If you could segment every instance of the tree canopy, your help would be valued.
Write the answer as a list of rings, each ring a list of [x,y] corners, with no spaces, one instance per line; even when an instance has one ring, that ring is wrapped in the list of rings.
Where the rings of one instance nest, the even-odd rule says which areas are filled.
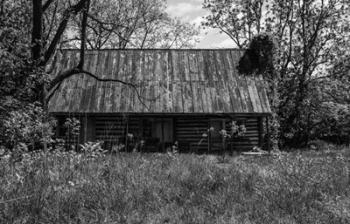
[[[189,48],[193,47],[196,42],[196,35],[198,35],[198,28],[190,24],[171,17],[165,12],[166,8],[166,1],[162,0],[131,0],[125,1],[99,0],[92,2],[89,10],[86,39],[88,48],[92,49],[113,48],[117,48],[121,49],[126,48]],[[65,42],[69,44],[65,46],[75,46],[80,39],[79,34],[82,17],[76,17],[73,21],[69,36]]]
[[[158,47],[175,48],[192,47],[195,42],[198,31],[196,27],[173,18],[165,13],[166,1],[162,0],[127,0],[123,1],[101,0],[71,0],[67,1],[51,0],[34,0],[30,1],[22,0],[0,0],[0,7],[0,88],[0,117],[7,116],[11,111],[23,108],[34,108],[26,105],[41,102],[43,113],[47,113],[47,104],[53,94],[65,79],[77,74],[83,74],[102,82],[119,82],[136,91],[140,101],[142,101],[141,96],[133,83],[127,83],[117,79],[102,79],[91,73],[84,70],[84,57],[86,49],[117,48],[143,48]],[[50,76],[51,62],[55,60],[55,55],[58,49],[72,47],[80,49],[80,59],[77,65],[59,74],[55,77]],[[48,122],[48,114],[44,116],[39,116],[42,122]],[[0,129],[5,126],[1,124]]]
[[[243,1],[239,0],[207,0],[202,6],[209,11],[209,15],[205,17],[204,26],[217,28],[233,40],[238,48],[247,49],[240,67],[242,73],[251,73],[252,69],[260,67],[261,60],[271,60],[270,55],[258,55],[265,52],[258,48],[269,47],[268,41],[258,42],[268,36],[274,44],[273,59],[273,69],[263,75],[269,81],[272,105],[281,126],[277,128],[280,132],[278,137],[281,141],[296,145],[300,143],[306,143],[309,139],[322,137],[319,131],[313,131],[316,127],[322,129],[319,121],[329,110],[329,102],[339,102],[331,105],[349,108],[349,104],[343,99],[331,99],[335,92],[339,95],[348,95],[346,89],[350,87],[344,82],[344,78],[348,80],[349,75],[350,23],[350,2],[341,0],[274,0],[270,1],[266,0]],[[323,86],[322,91],[316,90],[315,86]],[[263,72],[263,70],[255,70],[255,72]],[[342,125],[337,127],[342,130]],[[320,99],[317,103],[314,99]],[[332,88],[331,94],[328,90]]]
[[[7,106],[6,102],[14,102],[14,99],[23,100],[34,102],[43,98],[44,90],[40,86],[46,85],[46,91],[50,92],[56,88],[62,80],[81,71],[84,63],[84,51],[87,47],[91,49],[112,48],[153,48],[157,47],[170,48],[177,48],[192,47],[196,40],[198,29],[190,24],[184,23],[174,18],[165,13],[166,1],[162,0],[149,0],[145,1],[135,0],[120,1],[102,0],[95,1],[83,0],[60,1],[54,0],[33,0],[29,2],[24,0],[17,1],[11,0],[2,0],[0,4],[1,16],[0,26],[1,30],[0,35],[1,78],[0,96],[2,104]],[[77,67],[65,72],[59,77],[52,79],[46,72],[48,63],[53,57],[58,48],[72,47],[81,49],[81,62]]]

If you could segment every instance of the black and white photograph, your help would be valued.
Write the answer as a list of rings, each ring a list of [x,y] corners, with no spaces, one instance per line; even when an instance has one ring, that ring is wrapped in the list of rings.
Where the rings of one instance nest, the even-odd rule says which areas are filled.
[[[88,223],[119,224],[350,224],[350,0],[0,0],[0,224]]]

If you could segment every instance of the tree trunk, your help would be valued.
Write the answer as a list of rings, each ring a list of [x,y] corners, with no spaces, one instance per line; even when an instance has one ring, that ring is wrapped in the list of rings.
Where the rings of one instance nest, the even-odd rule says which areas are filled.
[[[32,1],[33,5],[32,10],[33,15],[33,19],[32,38],[32,58],[35,64],[39,64],[38,63],[41,57],[42,45],[42,27],[43,15],[42,4],[42,0],[34,0]]]
[[[43,85],[42,103],[44,114],[44,118],[43,123],[45,124],[49,122],[48,104],[46,100],[47,92],[47,87],[45,83]],[[48,134],[46,128],[44,127],[43,135],[45,140],[43,142],[43,146],[44,152],[47,152],[48,148],[46,139]]]
[[[278,80],[277,75],[275,71],[273,71],[273,80],[271,93],[272,97],[272,103],[271,107],[272,111],[272,116],[270,120],[269,118],[270,128],[270,137],[272,145],[272,150],[277,151],[279,150],[280,128],[280,126],[279,117],[277,113],[279,106],[279,102],[280,102],[279,98],[278,85]]]

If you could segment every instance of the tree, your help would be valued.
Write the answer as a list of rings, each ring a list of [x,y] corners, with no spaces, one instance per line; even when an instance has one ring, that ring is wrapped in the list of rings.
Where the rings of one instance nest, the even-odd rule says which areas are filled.
[[[223,33],[229,36],[240,49],[244,48],[248,46],[253,37],[263,32],[262,19],[263,21],[263,3],[267,1],[263,0],[253,0],[249,1],[243,0],[208,0],[203,3],[203,8],[209,10],[210,14],[206,16],[203,25],[208,27],[217,28]]]
[[[168,49],[173,48],[177,49],[186,48],[192,48],[199,41],[196,37],[199,33],[198,28],[193,25],[189,23],[185,23],[177,19],[167,17],[158,23],[154,24],[145,24],[142,30],[135,34],[130,45],[135,48],[141,48],[139,49],[150,48],[164,48]]]
[[[91,73],[83,69],[84,65],[84,60],[86,36],[86,31],[88,20],[88,15],[90,0],[81,0],[65,2],[62,7],[59,19],[52,23],[54,27],[47,30],[48,26],[44,24],[47,18],[47,12],[54,16],[58,9],[51,11],[48,9],[56,2],[53,0],[48,0],[43,4],[42,0],[32,0],[32,4],[28,4],[28,1],[0,0],[1,22],[0,20],[1,33],[0,52],[2,73],[0,77],[1,85],[0,89],[1,117],[6,116],[9,111],[25,107],[25,103],[33,103],[37,101],[41,102],[45,115],[45,120],[40,122],[49,122],[49,118],[47,104],[51,96],[59,87],[64,80],[76,74],[84,74],[102,82],[118,82],[128,86],[136,91],[141,102],[141,97],[134,85],[117,79],[102,79]],[[72,18],[79,15],[83,16],[80,33],[80,61],[77,65],[59,74],[52,79],[45,70],[65,34],[68,29],[68,25]],[[43,142],[43,149],[47,148],[46,142]]]
[[[34,96],[36,91],[35,88],[42,78],[40,74],[31,73],[27,73],[31,63],[30,60],[30,34],[31,30],[29,29],[27,24],[31,23],[30,5],[24,0],[14,2],[12,1],[0,1],[0,72],[0,117],[10,109],[18,106],[19,101],[28,101]]]
[[[10,97],[33,102],[39,100],[45,105],[64,80],[75,74],[82,73],[103,82],[120,82],[136,90],[133,84],[111,79],[105,80],[99,78],[93,74],[83,70],[85,49],[87,44],[93,48],[100,48],[106,46],[124,48],[130,45],[144,47],[189,47],[196,32],[191,26],[172,19],[163,12],[165,1],[161,0],[153,0],[141,1],[137,0],[119,1],[103,0],[99,1],[81,0],[60,1],[54,0],[32,0],[30,5],[27,1],[1,0],[1,28],[5,32],[1,32],[1,67],[4,71],[1,75],[2,86],[0,90],[2,94],[0,98],[1,102]],[[80,50],[80,61],[78,65],[63,72],[53,79],[44,71],[57,50],[67,39],[73,33]],[[95,27],[100,29],[101,33],[90,34]]]
[[[322,79],[315,80],[311,88],[310,107],[312,108],[309,119],[310,136],[316,136],[320,138],[338,143],[343,143],[350,144],[350,93],[349,89],[350,85],[350,56],[341,61],[333,67],[331,73],[334,76],[322,77]]]
[[[133,89],[143,105],[143,99],[134,84],[115,79],[103,79],[88,71],[84,70],[84,59],[87,42],[91,48],[113,47],[124,48],[133,43],[144,47],[154,45],[160,40],[162,45],[182,47],[190,45],[190,40],[196,32],[192,30],[192,26],[171,20],[166,14],[162,13],[165,0],[152,0],[142,1],[136,0],[120,1],[102,0],[98,1],[80,0],[59,1],[55,0],[33,0],[29,3],[25,0],[16,1],[12,0],[0,0],[0,55],[1,61],[0,112],[1,117],[8,115],[10,111],[22,108],[29,108],[24,104],[32,104],[37,101],[41,102],[45,116],[39,116],[46,118],[39,122],[47,123],[49,118],[47,105],[50,99],[63,81],[77,74],[83,74],[95,79],[100,82],[116,82],[121,83]],[[61,47],[73,33],[74,39],[80,50],[80,59],[78,64],[54,77],[49,75],[51,61],[55,58],[56,49]],[[161,31],[162,23],[168,25]],[[42,147],[46,148],[45,141]],[[162,37],[163,32],[168,33]],[[187,30],[184,34],[180,33]]]
[[[114,48],[122,49],[127,48],[153,48],[162,47],[171,48],[192,47],[195,42],[195,37],[198,33],[198,29],[192,25],[172,18],[165,12],[166,5],[166,1],[162,0],[128,0],[124,1],[102,0],[93,1],[88,15],[89,19],[87,26],[87,33],[86,37],[87,43],[87,47],[91,49]],[[73,25],[70,31],[73,33],[67,40],[68,46],[76,47],[76,44],[79,43],[79,32],[81,21],[81,17],[77,17],[73,21]]]
[[[229,33],[229,37],[234,40],[238,47],[245,47],[252,40],[251,36],[264,32],[275,39],[276,46],[274,53],[274,74],[270,77],[264,76],[269,81],[271,89],[278,88],[278,100],[272,102],[273,109],[278,115],[281,122],[280,135],[282,141],[294,145],[307,142],[310,138],[310,116],[316,108],[311,108],[312,87],[322,79],[336,77],[334,68],[338,62],[349,55],[349,40],[350,32],[348,28],[349,20],[349,2],[338,0],[312,0],[252,1],[252,4],[237,0],[209,0],[203,6],[212,12],[206,19],[204,25],[219,28],[225,33]],[[247,8],[248,4],[250,10],[240,10]],[[264,15],[259,14],[263,9]],[[254,30],[248,27],[256,27]],[[343,75],[349,74],[344,71]]]

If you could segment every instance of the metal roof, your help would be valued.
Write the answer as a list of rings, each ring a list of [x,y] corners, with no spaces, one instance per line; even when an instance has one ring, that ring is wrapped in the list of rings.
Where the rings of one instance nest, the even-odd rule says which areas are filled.
[[[271,113],[265,88],[265,84],[261,76],[247,76],[239,75],[236,68],[243,51],[231,49],[204,50],[183,50],[161,49],[144,50],[134,49],[132,50],[94,50],[86,51],[84,69],[101,78],[117,79],[134,84],[143,98],[141,103],[134,89],[126,85],[113,82],[100,82],[84,74],[77,74],[65,80],[49,102],[49,111],[55,113],[61,112],[78,113],[204,113]],[[53,76],[78,64],[79,50],[64,50],[58,56],[54,65]]]

